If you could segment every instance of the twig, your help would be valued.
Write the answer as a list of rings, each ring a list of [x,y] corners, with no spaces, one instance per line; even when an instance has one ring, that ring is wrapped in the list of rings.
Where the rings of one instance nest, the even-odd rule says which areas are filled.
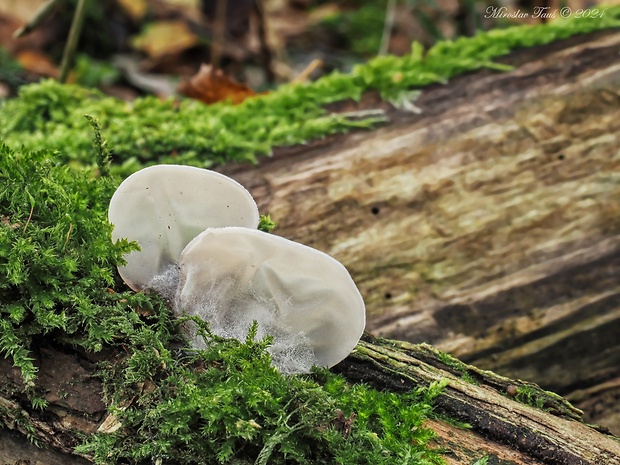
[[[390,39],[395,20],[396,8],[396,0],[388,0],[386,10],[386,14],[380,47],[377,55],[384,55],[388,53]]]
[[[226,20],[227,0],[217,0],[214,20],[213,33],[213,43],[211,47],[211,64],[215,69],[219,68],[226,29]]]
[[[29,216],[25,225],[24,226],[22,233],[25,233],[26,229],[30,222],[32,218],[34,209],[34,204],[33,204],[30,211]]]
[[[86,0],[78,0],[78,3],[73,18],[67,42],[63,54],[59,81],[63,84],[66,80],[75,52],[84,21]]]
[[[53,9],[61,0],[49,0],[42,5],[41,4],[39,8],[29,20],[27,23],[15,31],[13,35],[14,38],[19,38],[24,36],[28,34],[33,30],[50,15]]]
[[[309,77],[314,70],[318,68],[323,66],[323,61],[319,59],[313,59],[308,65],[302,72],[291,81],[291,83],[298,83],[305,82]]]
[[[71,231],[72,233],[73,225],[71,221],[70,224],[69,229],[67,233],[66,238],[64,245],[65,249],[67,245],[70,237]]]
[[[273,70],[273,54],[267,39],[266,22],[264,7],[261,0],[254,0],[254,7],[258,20],[258,36],[260,44],[260,57],[265,73],[267,82],[272,83],[275,81],[275,73]]]

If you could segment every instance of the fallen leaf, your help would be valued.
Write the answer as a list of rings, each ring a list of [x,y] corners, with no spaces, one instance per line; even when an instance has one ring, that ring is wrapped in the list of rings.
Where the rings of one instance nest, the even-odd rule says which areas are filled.
[[[132,45],[137,49],[145,53],[152,58],[159,58],[166,55],[179,53],[199,44],[199,37],[191,31],[186,23],[182,21],[161,21],[147,26],[139,36],[133,38]]]
[[[147,0],[117,0],[118,5],[136,22],[142,19],[145,15],[148,9]]]
[[[59,74],[58,69],[50,59],[37,50],[28,49],[18,53],[15,58],[24,69],[29,72],[42,76],[58,78]]]
[[[249,97],[257,95],[252,89],[235,81],[231,78],[225,75],[222,70],[214,68],[210,65],[202,64],[197,74],[187,80],[181,82],[178,88],[179,93],[207,104],[228,100],[235,104],[240,103]]]

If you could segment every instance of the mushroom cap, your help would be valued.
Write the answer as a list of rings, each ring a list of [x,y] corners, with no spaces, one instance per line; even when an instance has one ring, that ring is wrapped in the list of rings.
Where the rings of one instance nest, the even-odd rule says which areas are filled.
[[[274,337],[273,345],[280,357],[273,357],[275,366],[286,372],[310,371],[312,364],[330,367],[341,361],[353,350],[363,333],[365,325],[365,304],[355,284],[345,267],[331,256],[312,248],[262,231],[236,227],[207,229],[190,242],[182,252],[180,260],[180,278],[175,299],[174,311],[178,315],[197,315],[210,323],[211,330],[218,335],[244,340],[249,327],[255,319],[258,323],[258,336],[268,334]],[[304,343],[315,354],[311,363],[287,360],[288,356],[304,355]]]
[[[113,195],[109,207],[108,217],[114,228],[112,235],[113,240],[124,238],[138,243],[141,250],[132,252],[125,256],[127,263],[118,269],[122,279],[133,289],[137,291],[146,288],[151,280],[176,264],[185,246],[201,232],[210,227],[240,226],[250,228],[257,228],[259,220],[258,208],[250,193],[236,181],[216,172],[195,167],[175,165],[155,165],[136,172],[123,181]]]

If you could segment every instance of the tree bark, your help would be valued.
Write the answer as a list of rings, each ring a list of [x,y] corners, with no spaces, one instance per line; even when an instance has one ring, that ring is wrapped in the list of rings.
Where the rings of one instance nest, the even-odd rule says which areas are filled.
[[[397,111],[369,94],[358,108],[386,108],[390,122],[379,130],[334,137],[307,146],[278,151],[272,159],[261,161],[258,167],[236,166],[222,169],[250,189],[262,212],[269,212],[278,225],[274,233],[323,250],[346,264],[367,303],[368,329],[376,335],[415,342],[427,342],[477,366],[516,378],[531,380],[568,397],[586,410],[589,421],[601,423],[620,434],[620,171],[620,32],[608,31],[520,51],[502,61],[516,67],[507,74],[481,70],[423,90],[415,102],[420,114]]]
[[[282,150],[256,167],[236,166],[222,169],[250,188],[262,210],[280,223],[276,233],[326,251],[346,264],[367,300],[370,331],[415,342],[428,341],[480,366],[534,381],[600,407],[620,392],[619,288],[620,206],[620,64],[617,59],[620,33],[610,32],[578,37],[510,55],[505,61],[515,65],[515,70],[502,74],[482,70],[424,90],[416,102],[422,114],[402,113],[369,94],[360,104],[348,103],[333,110],[379,107],[386,109],[390,122],[379,130],[334,137],[306,146]],[[350,357],[335,368],[352,382],[361,381],[396,392],[444,379],[448,384],[437,400],[439,413],[472,425],[468,429],[439,419],[430,422],[449,464],[469,464],[485,456],[490,464],[514,465],[537,464],[620,465],[619,438],[583,422],[581,412],[565,400],[524,381],[513,380],[458,362],[428,345],[375,338],[367,334]],[[33,349],[39,366],[39,386],[50,406],[43,411],[33,410],[23,395],[19,374],[8,359],[0,360],[0,419],[8,428],[0,429],[0,464],[89,464],[89,459],[72,454],[80,433],[93,433],[106,419],[101,383],[94,375],[97,360],[117,355],[80,353],[41,339]],[[610,420],[592,409],[588,420]],[[25,429],[23,419],[28,418],[33,428]]]
[[[486,456],[490,462],[505,465],[595,465],[620,465],[620,439],[599,428],[589,426],[582,421],[581,412],[562,398],[531,383],[509,379],[465,364],[427,345],[375,338],[367,334],[349,357],[334,368],[351,382],[363,381],[379,389],[401,392],[442,380],[448,384],[437,399],[437,411],[449,418],[469,424],[468,428],[437,419],[427,424],[437,433],[436,446],[446,450],[446,460],[449,465],[468,464]],[[35,349],[39,368],[38,387],[50,405],[43,411],[32,410],[27,400],[17,394],[22,388],[20,375],[7,359],[0,360],[0,370],[4,380],[0,388],[0,418],[9,428],[0,430],[0,464],[83,465],[89,463],[88,457],[73,456],[73,447],[80,442],[79,434],[95,432],[106,420],[101,383],[94,375],[96,361],[91,354],[67,353],[67,349],[45,342]],[[27,431],[20,420],[28,417],[34,428]],[[122,354],[107,353],[104,358],[112,359]],[[519,392],[528,392],[526,397],[520,397]]]

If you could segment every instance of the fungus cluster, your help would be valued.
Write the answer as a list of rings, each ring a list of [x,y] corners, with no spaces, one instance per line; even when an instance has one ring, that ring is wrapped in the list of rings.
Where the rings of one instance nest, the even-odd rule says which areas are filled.
[[[213,334],[244,340],[253,321],[258,321],[258,337],[273,336],[273,343],[269,349],[275,366],[283,373],[307,373],[313,365],[331,367],[345,358],[357,344],[365,327],[365,307],[362,297],[345,267],[331,256],[310,247],[258,230],[259,214],[255,201],[247,190],[237,182],[217,172],[187,166],[157,165],[139,171],[123,181],[111,199],[108,218],[114,226],[113,240],[124,238],[138,243],[141,248],[126,255],[126,264],[119,268],[120,277],[135,291],[154,290],[170,301],[175,315],[198,316],[209,323]],[[194,348],[202,348],[204,343],[193,325],[187,323],[182,329]]]

